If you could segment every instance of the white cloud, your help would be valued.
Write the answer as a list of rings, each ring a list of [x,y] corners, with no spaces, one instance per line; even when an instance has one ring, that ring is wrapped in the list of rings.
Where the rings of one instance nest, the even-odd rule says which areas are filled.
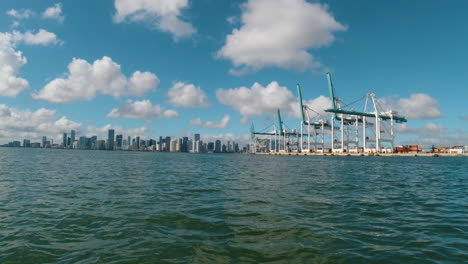
[[[18,108],[12,108],[2,104],[0,107],[0,138],[4,140],[23,139],[39,140],[43,136],[50,136],[60,138],[60,134],[67,131],[73,130],[80,131],[81,129],[81,124],[70,120],[63,116],[59,119],[55,119],[56,111],[42,108],[35,111],[16,109]]]
[[[208,98],[205,92],[201,88],[196,86],[192,84],[188,84],[181,82],[175,82],[169,90],[167,96],[170,98],[168,102],[176,106],[194,108],[205,107],[209,106]]]
[[[406,124],[402,124],[396,127],[396,131],[403,134],[418,134],[422,136],[430,136],[428,135],[437,136],[441,136],[445,134],[447,130],[443,127],[439,125],[430,122],[425,124],[422,127],[418,128],[410,127]]]
[[[61,23],[65,22],[64,21],[64,17],[62,14],[62,4],[60,3],[58,3],[53,6],[47,8],[42,14],[42,18],[48,19],[52,19],[56,20]]]
[[[14,97],[29,87],[28,81],[24,79],[17,76],[21,68],[27,61],[25,57],[23,56],[21,51],[15,51],[15,45],[12,41],[12,35],[9,33],[0,33],[0,96],[7,96]]]
[[[145,119],[161,117],[166,118],[178,118],[179,114],[173,110],[166,110],[158,104],[154,105],[148,100],[137,101],[133,102],[132,100],[128,100],[122,104],[119,108],[115,108],[106,116],[113,118],[124,118]]]
[[[72,62],[68,66],[69,71],[64,78],[58,78],[51,81],[40,91],[31,95],[35,99],[44,100],[56,103],[65,103],[77,100],[90,100],[98,94],[111,95],[116,97],[123,96],[140,96],[149,91],[154,91],[159,83],[159,79],[153,73],[136,71],[128,81],[121,71],[121,66],[113,61],[110,57],[105,56],[101,59],[95,61],[91,64],[82,59],[73,58]]]
[[[230,59],[236,68],[230,71],[235,74],[240,74],[261,69],[266,67],[293,68],[300,70],[305,70],[318,64],[308,50],[312,48],[318,48],[329,45],[335,41],[334,32],[343,31],[347,28],[335,20],[328,10],[328,6],[316,3],[310,3],[304,0],[250,0],[242,6],[243,11],[241,19],[242,26],[238,29],[234,29],[231,34],[227,36],[225,44],[217,53],[217,57]]]
[[[432,146],[430,145],[442,146],[468,145],[468,131],[461,129],[448,129],[444,127],[431,122],[429,122],[420,127],[410,127],[406,124],[403,124],[396,127],[396,131],[402,134],[402,137],[404,134],[406,139],[400,140],[400,144],[413,145]]]
[[[21,33],[17,31],[13,31],[12,34],[12,40],[16,43],[23,43],[29,45],[41,45],[46,46],[52,44],[60,44],[63,42],[57,38],[56,34],[43,29],[41,29],[36,33],[34,33],[30,31],[26,31],[25,33]]]
[[[129,80],[128,86],[129,92],[131,95],[138,96],[143,96],[146,92],[154,89],[159,83],[159,79],[153,73],[136,71]]]
[[[219,88],[216,92],[216,96],[220,103],[231,106],[234,109],[240,112],[243,117],[243,121],[246,122],[248,118],[258,115],[267,114],[274,114],[278,108],[285,112],[295,111],[290,107],[296,100],[291,91],[287,87],[281,86],[276,82],[272,82],[265,87],[256,82],[251,88],[243,87],[223,90]]]
[[[12,9],[8,11],[7,10],[6,14],[17,19],[27,19],[35,15],[35,14],[32,10],[28,9],[22,9],[18,10]]]
[[[29,45],[44,45],[60,43],[55,34],[42,29],[35,34],[29,31],[24,33],[21,33],[17,31],[0,33],[0,96],[7,96],[14,97],[29,87],[28,81],[16,76],[19,74],[21,67],[27,63],[27,59],[23,56],[21,51],[15,50],[17,45],[23,43]]]
[[[323,117],[321,118],[331,115],[323,110],[325,110],[331,108],[331,101],[328,97],[321,95],[319,97],[312,99],[308,101],[303,101],[303,105],[308,107],[307,108],[304,112],[310,116],[308,117],[312,120],[314,118],[319,117]],[[301,118],[301,116],[299,104],[298,99],[291,103],[291,105],[292,112],[290,115],[296,118]],[[307,115],[304,117],[307,118]]]
[[[198,126],[204,128],[222,129],[227,128],[231,120],[230,116],[229,115],[225,115],[219,122],[208,121],[204,122],[199,118],[195,119],[190,121],[190,125],[193,126]]]
[[[116,13],[113,20],[117,23],[121,23],[125,21],[136,22],[142,22],[150,25],[162,31],[171,33],[175,39],[189,36],[197,32],[191,24],[182,20],[181,16],[182,10],[189,6],[189,0],[115,0],[114,4],[116,9]]]
[[[20,26],[20,22],[19,21],[15,21],[9,26],[12,28],[16,28]]]
[[[245,123],[252,117],[265,114],[275,115],[278,108],[282,114],[286,114],[294,118],[301,118],[298,99],[287,87],[278,85],[278,82],[273,81],[265,87],[258,83],[255,83],[251,88],[245,87],[230,89],[217,89],[216,94],[217,98],[220,103],[231,106],[235,110],[239,111],[242,116],[241,122]],[[323,111],[331,106],[331,102],[329,98],[322,95],[319,97],[302,102],[312,110],[308,110],[311,119],[315,118],[318,114],[323,117],[329,114]]]
[[[226,19],[226,20],[229,24],[233,25],[237,23],[238,22],[238,18],[235,16],[231,16]]]
[[[434,98],[426,94],[420,93],[411,94],[409,98],[404,98],[392,97],[381,99],[385,104],[395,110],[401,115],[405,116],[409,119],[433,119],[441,117],[442,115],[438,101]]]

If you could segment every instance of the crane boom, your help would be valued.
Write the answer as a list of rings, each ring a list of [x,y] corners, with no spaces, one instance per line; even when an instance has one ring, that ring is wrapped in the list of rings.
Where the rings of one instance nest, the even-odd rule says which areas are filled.
[[[303,124],[305,125],[307,124],[305,118],[303,102],[301,89],[300,84],[297,84],[297,87],[299,99],[299,103],[300,111],[302,119]]]

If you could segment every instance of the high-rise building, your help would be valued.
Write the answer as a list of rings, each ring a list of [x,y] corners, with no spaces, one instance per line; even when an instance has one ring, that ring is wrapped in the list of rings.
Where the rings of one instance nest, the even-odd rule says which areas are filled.
[[[140,136],[137,136],[136,139],[136,149],[138,150],[140,147]]]
[[[81,136],[79,139],[78,149],[87,149],[87,143],[88,139],[84,136]]]
[[[48,137],[44,136],[42,138],[42,147],[45,148],[46,146],[47,138]]]
[[[26,148],[30,148],[31,146],[30,140],[26,139],[24,139],[23,142],[23,147]]]
[[[92,149],[98,149],[97,136],[92,136],[90,139],[88,145],[89,143],[89,148]]]
[[[166,137],[164,143],[165,141],[165,146],[164,151],[170,151],[171,139],[171,138],[172,137],[168,136]]]
[[[179,138],[178,140],[177,138],[176,151],[177,152],[182,152],[183,142],[181,138]]]
[[[116,138],[116,145],[117,149],[122,149],[123,141],[123,135],[117,135]]]
[[[106,148],[106,141],[104,140],[97,140],[96,145],[97,145],[96,149],[101,150],[105,150]]]
[[[171,140],[170,143],[169,151],[172,152],[176,152],[177,142],[176,138],[175,140]]]
[[[67,146],[67,133],[63,133],[63,148],[66,148]]]
[[[191,139],[189,139],[187,143],[187,151],[190,152],[194,152],[193,146],[194,148],[193,140]]]
[[[69,143],[70,148],[73,148],[73,145],[75,141],[75,130],[71,130],[70,139],[70,145]]]
[[[163,138],[161,137],[163,136],[159,136],[158,146],[158,150],[161,151],[162,151],[162,146],[164,142]]]
[[[207,145],[207,151],[210,152],[214,152],[214,143],[213,142],[209,142]]]
[[[194,134],[194,141],[200,141],[200,134]]]
[[[182,142],[182,147],[181,151],[184,152],[188,152],[188,137],[183,137]]]
[[[216,140],[215,143],[215,147],[214,152],[216,153],[220,153],[221,151],[221,142],[220,140]]]
[[[194,140],[194,145],[193,152],[198,153],[203,152],[203,142],[199,140],[195,141]]]
[[[110,150],[114,150],[114,144],[115,136],[114,138],[115,130],[113,129],[109,129],[108,132],[108,146],[107,144],[108,148],[106,149]]]

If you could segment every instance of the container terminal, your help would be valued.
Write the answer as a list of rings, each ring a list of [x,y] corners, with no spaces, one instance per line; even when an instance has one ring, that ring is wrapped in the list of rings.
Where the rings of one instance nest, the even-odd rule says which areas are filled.
[[[369,93],[350,103],[345,103],[341,98],[337,97],[333,83],[331,73],[326,73],[331,106],[330,108],[322,110],[330,115],[329,119],[315,110],[310,106],[304,103],[302,96],[301,86],[297,84],[298,105],[301,117],[299,129],[288,127],[281,118],[281,110],[277,108],[277,117],[278,123],[259,131],[255,130],[254,123],[250,129],[250,149],[252,154],[297,155],[326,155],[349,156],[468,156],[468,146],[437,147],[424,148],[418,145],[400,146],[395,146],[396,126],[407,122],[406,118],[387,106],[384,101],[376,97],[375,93]]]

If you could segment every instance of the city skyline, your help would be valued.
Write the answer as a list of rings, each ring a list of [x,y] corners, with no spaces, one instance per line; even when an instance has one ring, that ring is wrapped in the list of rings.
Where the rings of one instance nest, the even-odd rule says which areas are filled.
[[[450,145],[468,145],[468,113],[462,106],[468,96],[466,74],[468,67],[463,60],[468,42],[463,26],[467,21],[462,11],[468,7],[464,0],[441,6],[437,1],[376,3],[365,1],[350,3],[336,1],[316,2],[301,0],[238,0],[228,3],[217,1],[166,1],[150,2],[145,10],[142,0],[134,0],[127,6],[127,0],[99,1],[49,1],[7,0],[0,3],[0,41],[2,70],[0,76],[0,145],[16,139],[40,142],[43,135],[59,141],[65,131],[75,130],[80,135],[106,137],[109,128],[114,128],[116,134],[146,137],[163,134],[178,137],[199,133],[224,140],[248,141],[250,124],[254,122],[259,129],[275,123],[276,108],[281,108],[286,125],[296,129],[300,122],[295,85],[299,82],[303,88],[304,101],[327,118],[323,110],[330,105],[325,72],[332,71],[338,96],[349,104],[371,91],[408,119],[408,123],[398,127],[397,144]],[[276,19],[283,11],[284,19],[280,22]]]
[[[15,140],[2,145],[0,147],[31,148],[71,149],[88,150],[127,151],[146,151],[169,152],[213,153],[231,153],[248,152],[250,149],[250,144],[240,146],[238,142],[227,140],[225,143],[218,139],[213,142],[209,140],[203,141],[201,135],[197,133],[190,137],[186,136],[182,137],[161,136],[157,139],[150,138],[146,139],[139,136],[133,137],[129,136],[125,137],[121,134],[115,135],[115,129],[109,129],[107,139],[100,139],[96,136],[86,137],[88,136],[80,136],[75,140],[76,130],[71,130],[69,137],[67,131],[63,133],[60,145],[52,139],[48,139],[46,136],[42,136],[42,142],[32,142],[28,139],[23,139],[23,145],[21,141]]]

